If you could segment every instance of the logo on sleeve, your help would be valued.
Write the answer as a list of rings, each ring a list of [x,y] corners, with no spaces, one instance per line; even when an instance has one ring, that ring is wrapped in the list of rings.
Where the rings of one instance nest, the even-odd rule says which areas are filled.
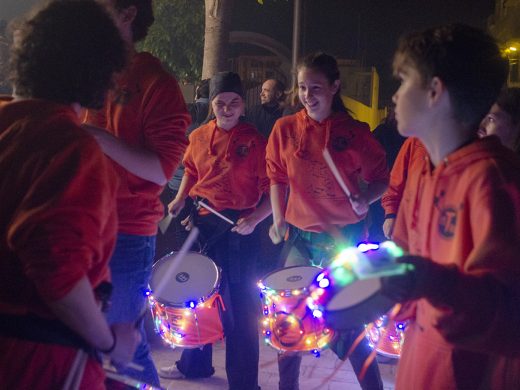
[[[447,238],[451,238],[454,236],[458,218],[458,214],[457,210],[452,207],[442,208],[440,215],[438,225],[439,232],[443,237]]]

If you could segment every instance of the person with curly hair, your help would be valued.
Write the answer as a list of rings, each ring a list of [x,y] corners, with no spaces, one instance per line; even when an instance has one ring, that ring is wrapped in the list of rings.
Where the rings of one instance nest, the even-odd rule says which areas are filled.
[[[116,363],[124,365],[130,361],[140,338],[132,323],[115,323],[110,327],[100,308],[101,294],[110,278],[108,264],[116,240],[117,216],[115,211],[117,178],[113,169],[94,138],[80,126],[81,107],[99,107],[109,86],[113,73],[122,70],[126,59],[124,44],[109,14],[95,2],[55,0],[20,25],[11,58],[15,97],[0,106],[0,296],[0,382],[6,388],[42,389],[65,388],[75,377],[80,388],[104,389],[104,373],[95,351],[105,353]]]
[[[163,217],[164,209],[160,200],[160,195],[166,183],[173,175],[182,158],[187,145],[186,130],[191,120],[177,81],[165,71],[158,59],[146,52],[137,53],[135,43],[145,38],[154,20],[151,0],[106,0],[102,1],[111,13],[129,52],[129,64],[117,78],[104,106],[99,112],[89,111],[86,119],[87,127],[97,139],[103,150],[113,161],[121,181],[118,193],[118,203],[117,207],[119,219],[118,237],[115,251],[110,262],[114,291],[108,317],[110,323],[125,321],[138,321],[143,340],[136,352],[133,362],[144,367],[144,371],[128,370],[122,372],[155,386],[160,384],[156,369],[151,358],[142,320],[146,302],[145,291],[148,287],[156,245],[157,224]]]

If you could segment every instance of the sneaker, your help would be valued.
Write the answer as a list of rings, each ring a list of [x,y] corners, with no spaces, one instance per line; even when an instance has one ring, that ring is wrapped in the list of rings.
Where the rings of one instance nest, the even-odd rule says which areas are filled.
[[[158,373],[160,377],[167,379],[185,379],[185,375],[184,375],[177,369],[176,364],[159,368]]]

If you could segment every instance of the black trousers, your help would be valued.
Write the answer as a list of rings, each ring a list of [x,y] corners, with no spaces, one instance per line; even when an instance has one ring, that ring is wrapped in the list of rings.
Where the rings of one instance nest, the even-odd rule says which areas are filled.
[[[229,231],[231,226],[214,216],[210,215],[196,218],[196,225],[200,228],[201,246],[203,250],[222,270],[222,280],[220,291],[224,301],[225,309],[222,316],[225,335],[226,349],[226,372],[230,390],[256,390],[258,385],[259,340],[258,333],[258,325],[260,310],[260,302],[256,288],[255,267],[259,246],[258,235],[254,232],[246,237]],[[189,378],[206,377],[213,375],[214,371],[212,364],[212,345],[206,345],[201,349],[187,349],[183,351],[180,360],[176,363],[179,371]],[[231,219],[236,220],[237,213],[226,213]]]

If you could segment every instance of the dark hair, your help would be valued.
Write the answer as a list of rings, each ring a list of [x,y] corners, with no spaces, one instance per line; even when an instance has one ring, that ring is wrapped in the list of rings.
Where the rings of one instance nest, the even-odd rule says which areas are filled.
[[[301,59],[297,66],[298,73],[303,67],[323,74],[328,80],[331,85],[337,80],[340,80],[340,73],[336,59],[332,56],[322,52],[315,53],[312,53]],[[333,112],[348,112],[341,98],[341,88],[339,88],[335,95],[334,95],[331,108]]]
[[[502,57],[499,49],[494,39],[482,30],[461,24],[455,24],[408,34],[400,39],[394,60],[394,70],[404,63],[415,66],[426,86],[432,78],[437,77],[443,82],[449,92],[455,119],[468,128],[477,129],[480,122],[496,99],[507,78],[508,68],[507,61]]]
[[[520,154],[520,88],[503,88],[500,94],[497,99],[496,104],[504,111],[508,114],[511,119],[511,124],[517,128],[517,136],[513,143],[513,150]]]
[[[516,126],[520,124],[520,88],[503,88],[498,97],[496,101],[497,105],[510,116],[512,124]]]
[[[277,79],[269,79],[265,81],[271,80],[274,81],[274,88],[275,92],[281,92],[280,96],[276,99],[279,103],[283,103],[285,101],[286,97],[285,88],[286,90],[285,84],[281,81]]]
[[[20,39],[14,46],[11,64],[15,89],[18,96],[45,99],[65,104],[77,102],[85,107],[98,108],[102,106],[114,72],[124,68],[126,57],[125,45],[111,17],[103,7],[94,1],[80,0],[57,0],[51,2],[33,17],[20,25],[18,31]]]
[[[152,0],[114,0],[114,8],[119,11],[125,10],[131,6],[135,6],[137,10],[136,16],[132,24],[132,34],[133,42],[137,42],[143,39],[147,36],[149,28],[154,22],[154,16],[153,11]]]
[[[208,98],[209,96],[209,83],[210,79],[203,79],[197,84],[196,91],[196,98]]]

